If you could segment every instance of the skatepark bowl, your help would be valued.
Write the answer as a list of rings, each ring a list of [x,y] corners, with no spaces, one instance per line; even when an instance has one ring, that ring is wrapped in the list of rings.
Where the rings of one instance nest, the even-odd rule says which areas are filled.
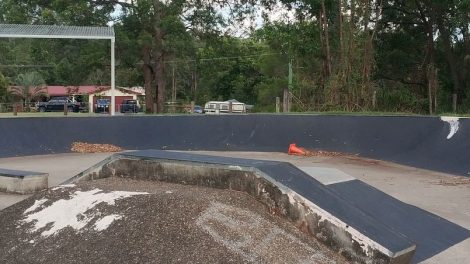
[[[470,147],[467,139],[470,125],[467,120],[458,118],[248,115],[244,116],[168,116],[93,118],[44,118],[0,119],[0,192],[0,262],[5,263],[84,263],[433,263],[470,263],[470,205],[469,156],[464,154]],[[127,151],[117,153],[85,154],[70,153],[70,146],[78,141],[114,145]],[[315,157],[290,156],[283,154],[291,142],[317,152]],[[49,126],[61,126],[61,131],[48,130]],[[133,132],[123,129],[133,127]]]

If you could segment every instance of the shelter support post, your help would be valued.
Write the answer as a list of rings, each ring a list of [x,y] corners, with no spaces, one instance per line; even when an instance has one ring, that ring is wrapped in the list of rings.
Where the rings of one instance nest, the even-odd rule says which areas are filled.
[[[111,109],[111,115],[114,116],[115,114],[115,70],[115,38],[111,39]]]

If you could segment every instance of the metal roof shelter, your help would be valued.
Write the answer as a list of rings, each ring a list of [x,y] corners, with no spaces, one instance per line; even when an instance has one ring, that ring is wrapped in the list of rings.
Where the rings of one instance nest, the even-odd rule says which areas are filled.
[[[115,115],[115,38],[114,29],[111,27],[100,27],[78,26],[68,26],[46,25],[36,25],[14,24],[0,24],[0,38],[32,38],[55,39],[96,39],[111,40],[111,115]]]

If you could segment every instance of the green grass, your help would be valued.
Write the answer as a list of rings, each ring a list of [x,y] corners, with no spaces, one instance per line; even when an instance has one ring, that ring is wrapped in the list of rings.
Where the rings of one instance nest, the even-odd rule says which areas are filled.
[[[398,112],[374,112],[370,111],[360,112],[335,111],[328,111],[326,112],[294,112],[288,113],[286,114],[293,115],[339,115],[360,116],[422,116],[422,115],[414,113]],[[281,113],[279,114],[283,114],[285,113]]]
[[[32,112],[19,112],[16,117],[12,112],[8,113],[0,113],[0,118],[17,118],[38,117],[64,117],[64,113],[62,112],[52,112],[48,113]],[[68,113],[67,117],[78,117],[91,116],[96,114],[82,113]]]
[[[373,112],[369,111],[365,112],[357,112],[335,111],[329,111],[327,112],[300,112],[282,113],[278,113],[278,115],[316,115],[333,116],[337,115],[346,116],[416,116],[414,117],[421,116],[425,117],[430,115],[423,115],[414,113],[400,112]],[[7,113],[0,113],[0,118],[32,118],[51,117],[74,117],[72,118],[81,117],[103,117],[110,116],[106,114],[86,113],[69,113],[65,116],[63,112],[45,112],[47,113],[33,112],[28,113],[26,112],[19,112],[17,116],[14,116],[12,112]],[[127,114],[125,115],[148,116],[184,116],[190,114],[184,113],[150,114],[139,113],[137,114]],[[450,116],[470,118],[470,114],[441,113],[433,116]],[[254,114],[277,114],[270,112],[259,112]],[[124,114],[118,113],[115,114],[121,116]],[[198,114],[194,116],[202,116]]]
[[[447,116],[462,117],[470,118],[470,114],[468,113],[440,113],[439,116]]]
[[[43,113],[37,112],[19,112],[17,116],[14,116],[12,112],[8,113],[0,113],[0,118],[29,118],[54,117],[75,117],[73,118],[80,117],[95,117],[110,116],[106,114],[86,113],[75,113],[71,112],[67,113],[67,116],[65,116],[63,112],[47,112]],[[139,115],[144,115],[142,114],[136,114]],[[121,114],[119,113],[119,115],[123,115]]]

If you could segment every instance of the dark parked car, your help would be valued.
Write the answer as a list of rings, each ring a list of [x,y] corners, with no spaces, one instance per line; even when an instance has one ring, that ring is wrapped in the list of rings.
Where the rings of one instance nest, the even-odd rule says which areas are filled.
[[[79,112],[80,110],[80,105],[77,103],[65,97],[57,97],[59,98],[54,98],[50,100],[47,102],[39,102],[37,105],[37,112],[41,112],[64,111],[64,107],[66,106],[69,112]]]
[[[108,113],[109,111],[110,103],[110,99],[98,99],[96,103],[95,113]]]
[[[126,99],[128,100],[123,100],[120,110],[121,113],[131,112],[136,113],[140,111],[140,108],[138,104],[137,100],[133,100]]]

